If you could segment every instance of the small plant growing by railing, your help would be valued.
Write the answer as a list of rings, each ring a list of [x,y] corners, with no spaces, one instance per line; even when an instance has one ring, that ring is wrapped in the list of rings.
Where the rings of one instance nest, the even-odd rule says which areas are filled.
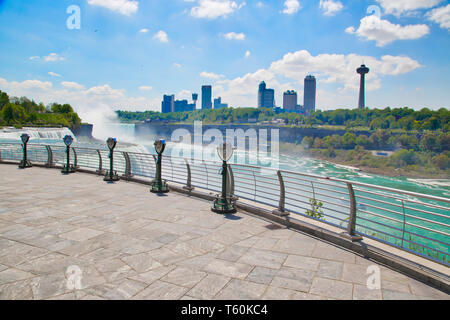
[[[323,209],[322,211],[323,204],[322,202],[314,198],[311,198],[309,201],[311,206],[311,210],[308,209],[306,212],[307,215],[314,218],[319,219],[323,219]]]
[[[427,256],[436,260],[441,260],[445,263],[450,263],[450,256],[448,255],[441,254],[438,252],[425,247],[417,243],[418,239],[413,235],[409,233],[405,233],[405,239],[402,246],[402,240],[391,237],[382,233],[375,232],[367,230],[361,227],[359,231],[366,234],[379,239],[385,242],[391,243],[397,246],[405,248],[420,254],[424,256]]]

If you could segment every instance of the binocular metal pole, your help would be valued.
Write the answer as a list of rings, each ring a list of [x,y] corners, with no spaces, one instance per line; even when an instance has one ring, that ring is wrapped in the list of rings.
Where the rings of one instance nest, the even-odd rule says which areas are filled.
[[[105,176],[104,181],[111,182],[119,181],[120,179],[116,172],[115,174],[114,171],[113,165],[114,155],[114,147],[115,149],[117,143],[116,139],[112,138],[110,138],[107,140],[107,144],[110,151],[109,155],[110,161],[110,168],[109,172],[106,172]]]
[[[23,141],[23,146],[22,144],[23,152],[23,159],[21,162],[20,161],[19,168],[24,169],[32,166],[30,162],[27,159],[27,144],[28,142]]]

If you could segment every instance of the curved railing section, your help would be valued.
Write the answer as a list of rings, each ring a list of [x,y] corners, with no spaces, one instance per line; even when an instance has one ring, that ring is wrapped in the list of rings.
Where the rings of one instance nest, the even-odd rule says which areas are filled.
[[[295,172],[237,164],[230,164],[230,184],[228,193],[236,197],[273,207],[276,214],[289,215],[290,220],[301,216],[320,221],[338,228],[351,237],[356,238],[360,236],[376,240],[427,258],[445,265],[449,266],[450,230],[450,199],[350,181]],[[168,181],[184,185],[186,189],[199,188],[214,192],[221,192],[221,177],[218,173],[222,164],[218,162],[179,158],[164,156],[162,164],[162,178]],[[114,168],[123,179],[134,177],[150,181],[155,177],[155,155],[149,154],[115,151]],[[109,150],[71,147],[71,164],[80,169],[103,174],[105,169],[109,168]],[[31,162],[42,164],[48,167],[61,167],[66,161],[65,146],[28,144],[28,158]],[[20,144],[0,143],[0,161],[20,161],[24,155]]]

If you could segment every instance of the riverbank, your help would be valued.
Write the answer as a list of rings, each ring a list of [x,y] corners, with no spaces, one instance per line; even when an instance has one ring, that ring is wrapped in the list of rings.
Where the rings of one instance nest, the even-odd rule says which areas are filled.
[[[306,149],[300,145],[289,143],[280,143],[280,153],[294,157],[307,157],[347,167],[352,167],[353,170],[373,174],[399,178],[403,177],[415,179],[450,179],[450,170],[440,170],[434,167],[426,166],[411,165],[403,167],[398,167],[385,165],[389,157],[373,156],[370,151],[360,150],[333,150],[332,154],[329,154],[329,150],[317,149]]]

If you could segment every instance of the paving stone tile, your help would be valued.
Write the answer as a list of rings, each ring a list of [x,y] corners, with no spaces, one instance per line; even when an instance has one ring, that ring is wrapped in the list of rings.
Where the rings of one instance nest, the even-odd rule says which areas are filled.
[[[67,286],[67,279],[63,273],[56,273],[54,274],[46,275],[35,278],[32,280],[31,285],[32,290],[34,299],[41,300],[46,299],[64,294],[70,291]]]
[[[194,287],[186,294],[199,299],[205,300],[209,300],[216,296],[220,290],[222,290],[225,286],[231,279],[231,278],[219,275],[209,274],[204,278]]]
[[[120,300],[129,299],[141,291],[144,290],[147,285],[141,282],[136,281],[128,279],[125,279],[125,280],[121,282],[111,290],[105,293],[104,297],[110,300]]]
[[[252,271],[247,277],[246,280],[257,283],[262,284],[266,284],[266,285],[270,284],[273,279],[277,273],[278,271],[277,269],[273,269],[261,267],[255,267]]]
[[[370,273],[367,273],[367,266],[361,265],[344,263],[342,276],[341,280],[343,281],[360,284],[365,286],[370,275]]]
[[[356,263],[356,257],[354,253],[345,250],[335,246],[319,241],[318,241],[317,245],[314,249],[313,254],[312,252],[312,257],[330,260],[351,263]]]
[[[342,274],[343,270],[343,264],[342,262],[327,260],[320,260],[319,266],[316,273],[318,277],[332,279],[338,280],[341,279]]]
[[[209,273],[219,274],[222,275],[233,278],[244,279],[252,271],[253,267],[249,265],[241,263],[228,261],[219,259],[214,259],[207,265],[202,269]]]
[[[278,270],[276,275],[273,279],[271,283],[272,286],[280,287],[297,291],[308,292],[311,286],[312,280],[314,276],[314,271],[296,269],[284,267]]]
[[[170,266],[163,266],[146,272],[137,274],[129,277],[131,279],[142,282],[147,284],[151,284],[157,280],[161,279],[164,276],[171,271],[176,268],[175,264]]]
[[[295,292],[291,300],[335,300],[330,298],[329,298],[311,294],[304,292]]]
[[[95,230],[87,228],[81,228],[65,233],[61,234],[60,236],[69,240],[79,241],[83,241],[88,240],[97,236],[103,233],[102,231]]]
[[[341,300],[351,300],[353,297],[353,286],[352,284],[330,279],[318,278],[314,278],[309,293]]]
[[[289,300],[293,297],[296,292],[296,291],[281,288],[277,287],[269,286],[266,290],[262,298],[262,299],[269,300]]]
[[[266,289],[267,285],[258,284],[251,282],[243,280],[236,279],[232,279],[221,292],[218,293],[214,299],[219,300],[250,300],[261,299]]]
[[[320,259],[319,259],[308,257],[293,255],[289,255],[283,265],[283,266],[307,270],[317,270],[320,262]]]
[[[188,290],[188,288],[183,287],[175,285],[170,283],[164,282],[157,280],[152,284],[148,287],[133,297],[132,299],[145,300],[177,300],[184,296],[184,295]]]
[[[275,269],[279,269],[287,257],[287,254],[270,251],[266,250],[262,250],[250,248],[237,262],[244,263],[249,265],[260,266]]]
[[[316,245],[317,240],[311,238],[307,240],[299,240],[293,241],[290,239],[281,239],[273,246],[272,250],[280,252],[285,253],[304,256],[311,256]],[[286,230],[289,231],[291,230]]]
[[[5,284],[15,282],[21,280],[28,279],[34,277],[35,277],[35,275],[18,269],[11,268],[0,272],[0,284]]]
[[[158,268],[162,266],[163,265],[152,257],[154,256],[150,253],[142,253],[140,254],[123,257],[122,260],[123,261],[139,273],[142,273],[147,271],[150,270]]]
[[[191,288],[203,279],[208,273],[188,268],[182,267],[178,267],[166,275],[160,280],[174,284],[185,287]]]
[[[234,262],[235,262],[245,254],[250,249],[247,247],[243,247],[235,245],[227,248],[218,255],[218,258],[229,261]]]
[[[33,300],[33,293],[31,287],[32,278],[26,280],[13,282],[11,283],[0,285],[0,300]]]
[[[365,285],[354,284],[353,295],[353,299],[356,300],[381,300],[382,298],[382,294],[380,289],[370,289]]]
[[[393,282],[386,280],[382,280],[381,283],[381,288],[385,290],[395,291],[405,293],[411,294],[410,288],[408,284],[404,284],[395,282]]]
[[[426,285],[420,282],[413,279],[409,279],[409,284],[411,291],[411,293],[418,296],[431,297],[439,299],[444,299],[449,300],[450,296],[445,293],[441,291]]]
[[[405,293],[396,291],[387,290],[383,289],[382,292],[382,296],[384,300],[417,300],[420,298],[419,297],[412,294]]]

